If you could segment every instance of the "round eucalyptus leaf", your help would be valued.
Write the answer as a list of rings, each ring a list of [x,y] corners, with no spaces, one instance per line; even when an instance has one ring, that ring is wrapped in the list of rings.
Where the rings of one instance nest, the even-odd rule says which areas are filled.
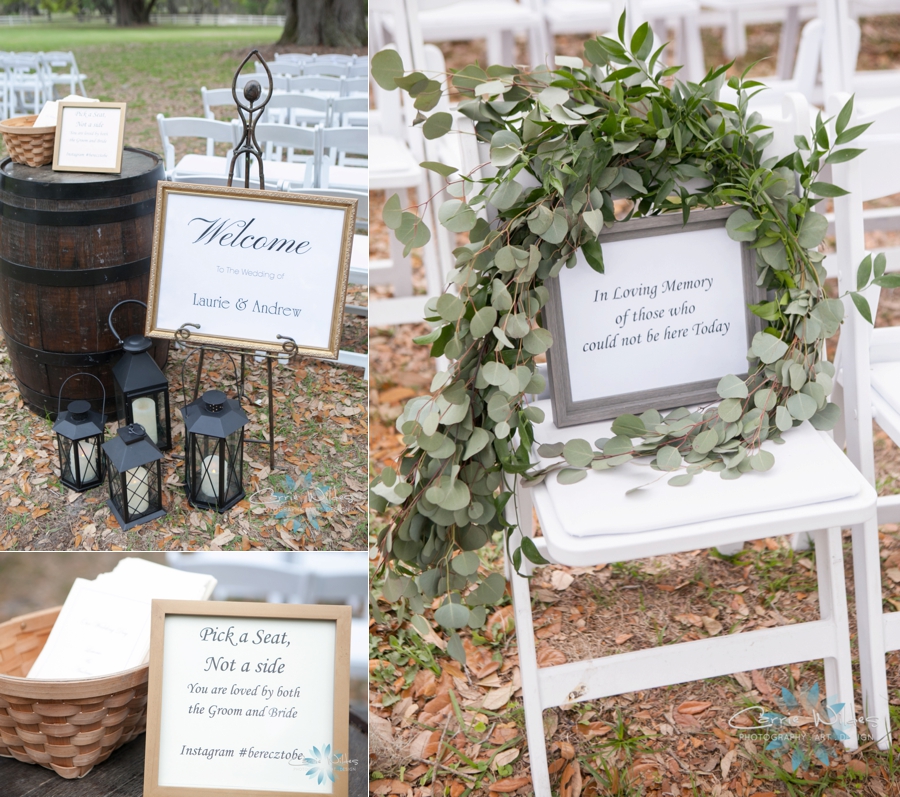
[[[564,468],[557,473],[557,480],[559,484],[568,485],[579,482],[586,478],[587,474],[586,470],[569,468]]]
[[[448,602],[434,611],[434,619],[443,627],[449,629],[457,629],[466,627],[469,619],[469,608],[459,603],[452,603]]]
[[[568,464],[574,467],[579,468],[588,466],[593,459],[594,454],[593,450],[588,441],[581,439],[574,439],[565,443],[562,454]]]
[[[677,470],[682,465],[682,456],[678,449],[672,446],[665,446],[660,448],[656,456],[656,462],[660,469],[667,471]]]
[[[479,567],[480,561],[478,555],[472,551],[467,551],[459,554],[450,561],[452,569],[461,576],[469,576],[475,573]]]

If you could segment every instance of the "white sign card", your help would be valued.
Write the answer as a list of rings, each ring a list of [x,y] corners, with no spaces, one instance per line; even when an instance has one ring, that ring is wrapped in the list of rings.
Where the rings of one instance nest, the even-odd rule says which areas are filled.
[[[148,703],[147,746],[144,797],[259,797],[275,795],[348,795],[350,607],[279,605],[223,602],[154,601]]]
[[[545,314],[555,342],[548,355],[555,424],[561,426],[607,419],[625,412],[639,413],[652,407],[665,408],[717,399],[715,388],[723,374],[747,374],[747,353],[753,334],[763,327],[746,305],[761,300],[750,250],[727,235],[724,222],[733,210],[695,211],[686,227],[679,216],[660,216],[619,223],[600,237],[605,270],[602,275],[593,270],[580,252],[574,269],[563,269],[556,279],[547,281],[551,297]]]
[[[126,110],[126,103],[86,101],[77,102],[59,101],[52,169],[58,171],[70,171],[98,173],[121,173],[121,168]]]
[[[174,339],[179,329],[188,329],[192,341],[282,352],[285,338],[293,339],[300,354],[333,358],[338,356],[357,200],[235,188],[224,188],[160,182],[158,188],[147,325],[148,336]]]

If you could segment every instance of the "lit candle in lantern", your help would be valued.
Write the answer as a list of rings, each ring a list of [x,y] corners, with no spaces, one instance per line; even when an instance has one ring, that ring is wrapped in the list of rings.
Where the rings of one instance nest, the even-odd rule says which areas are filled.
[[[138,467],[127,472],[128,474],[126,482],[127,496],[127,503],[130,517],[135,517],[140,515],[147,511],[149,504],[148,486],[149,474],[147,469],[143,467]]]
[[[75,442],[70,450],[68,466],[73,479],[76,473],[75,456],[77,451],[80,481],[82,484],[93,480],[97,478],[97,471],[96,467],[97,455],[96,444],[91,440],[81,440]]]
[[[202,461],[202,469],[204,475],[201,481],[200,492],[217,500],[220,498],[219,491],[219,459],[217,455],[209,455]],[[225,490],[228,490],[229,470],[227,462],[223,464],[223,471]]]
[[[148,437],[152,440],[154,444],[158,444],[158,433],[156,407],[154,400],[148,397],[141,397],[133,400],[132,407],[133,423],[141,425],[145,430]]]

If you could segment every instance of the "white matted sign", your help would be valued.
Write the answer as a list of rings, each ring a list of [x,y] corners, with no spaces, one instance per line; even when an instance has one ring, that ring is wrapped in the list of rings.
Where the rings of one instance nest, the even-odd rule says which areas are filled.
[[[150,337],[175,338],[178,330],[188,323],[191,341],[274,351],[283,351],[284,338],[292,338],[301,354],[333,358],[338,356],[357,201],[343,198],[160,182],[158,188],[146,332]]]
[[[52,170],[100,173],[121,173],[121,168],[126,110],[126,103],[59,101]]]
[[[348,795],[350,607],[281,605],[223,602],[153,601],[144,796],[151,797],[266,797],[273,795]]]
[[[717,399],[715,387],[723,374],[747,374],[747,354],[753,335],[762,328],[761,320],[750,312],[747,305],[761,300],[751,250],[728,236],[724,224],[734,208],[694,212],[685,227],[680,216],[658,216],[619,223],[600,237],[606,273],[596,273],[580,253],[574,269],[563,269],[557,278],[547,282],[551,298],[546,311],[548,327],[555,341],[548,354],[555,424],[561,426],[611,418],[624,412],[640,413],[653,406],[671,407]]]

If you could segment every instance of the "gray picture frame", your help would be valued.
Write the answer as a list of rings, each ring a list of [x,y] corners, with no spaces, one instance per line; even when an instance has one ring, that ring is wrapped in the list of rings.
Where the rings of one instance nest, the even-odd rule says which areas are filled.
[[[716,389],[718,378],[657,387],[639,391],[578,401],[572,399],[569,361],[559,281],[558,277],[545,281],[550,297],[543,311],[545,325],[553,337],[553,344],[547,353],[548,372],[554,423],[560,428],[596,421],[608,420],[624,413],[639,414],[651,408],[663,409],[701,404],[719,399]],[[601,245],[609,242],[668,235],[725,227],[728,218],[738,207],[728,207],[694,212],[685,226],[680,213],[646,217],[618,223],[601,233],[598,239]],[[755,253],[746,242],[741,244],[743,294],[746,311],[747,345],[749,349],[753,336],[764,328],[764,321],[750,311],[749,305],[766,300],[766,292],[756,285]],[[745,379],[746,372],[737,375]]]

